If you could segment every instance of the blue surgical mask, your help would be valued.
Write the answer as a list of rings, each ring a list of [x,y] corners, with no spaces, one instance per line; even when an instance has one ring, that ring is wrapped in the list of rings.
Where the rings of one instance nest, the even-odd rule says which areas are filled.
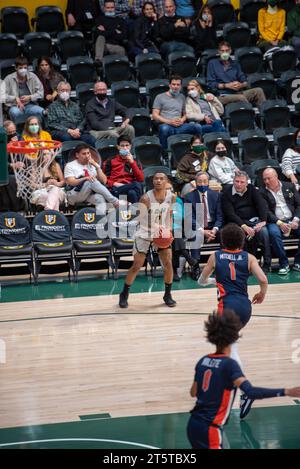
[[[298,139],[296,140],[297,146],[300,146],[300,138],[296,138]]]
[[[208,192],[207,191],[209,187],[208,185],[197,185],[198,190],[202,193]]]
[[[110,17],[114,17],[115,15],[115,11],[107,11],[106,13],[105,11],[105,16]]]
[[[129,153],[130,152],[126,149],[120,149],[119,152],[120,155],[123,156],[127,156]]]
[[[180,90],[176,91],[175,91],[171,89],[169,89],[170,94],[174,97],[179,96],[180,92]]]

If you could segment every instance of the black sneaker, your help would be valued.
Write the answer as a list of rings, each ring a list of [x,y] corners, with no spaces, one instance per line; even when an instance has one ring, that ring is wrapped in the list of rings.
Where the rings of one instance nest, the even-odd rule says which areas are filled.
[[[176,301],[172,298],[171,294],[165,294],[163,298],[164,301],[167,306],[171,307],[175,307],[177,305]]]
[[[191,278],[196,281],[198,281],[199,278],[201,273],[200,267],[198,262],[197,261],[193,267],[192,266],[191,273]]]
[[[123,292],[122,291],[119,297],[119,307],[122,308],[127,308],[128,306],[128,294],[126,294]]]
[[[266,275],[271,272],[271,268],[270,265],[266,264],[268,265],[263,265],[262,268],[263,271]]]
[[[252,404],[254,401],[254,400],[249,398],[246,394],[241,394],[240,399],[240,419],[242,419],[246,417],[247,416],[251,409]]]

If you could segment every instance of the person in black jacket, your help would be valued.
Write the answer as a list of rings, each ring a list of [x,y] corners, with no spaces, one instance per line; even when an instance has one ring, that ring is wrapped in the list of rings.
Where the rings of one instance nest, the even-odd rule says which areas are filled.
[[[248,184],[248,176],[246,172],[240,171],[234,178],[233,183],[224,192],[221,201],[224,218],[226,223],[234,223],[240,226],[245,231],[247,241],[245,249],[255,255],[258,244],[263,244],[263,256],[264,258],[263,269],[265,273],[269,272],[271,267],[271,250],[268,230],[266,226],[268,210],[267,204],[258,189],[251,184]]]
[[[132,50],[134,56],[143,53],[159,52],[154,42],[158,35],[157,15],[155,7],[153,3],[147,1],[143,4],[142,11],[142,15],[135,20],[134,27],[134,42]]]
[[[191,34],[193,41],[194,47],[197,53],[197,54],[201,54],[204,50],[209,49],[213,49],[217,47],[217,42],[216,29],[214,25],[212,12],[210,8],[204,5],[193,22],[191,26]]]
[[[87,128],[91,135],[97,139],[100,139],[114,137],[125,136],[131,140],[135,137],[135,131],[133,126],[129,125],[129,119],[126,108],[114,100],[114,99],[107,96],[107,87],[106,83],[98,81],[94,86],[94,92],[95,96],[88,102],[85,109],[85,113]],[[123,116],[124,120],[120,127],[115,127],[114,118],[115,120],[115,115]]]
[[[98,36],[95,45],[95,60],[99,62],[103,59],[104,53],[114,54],[122,56],[126,56],[126,50],[124,46],[128,41],[128,29],[125,20],[121,17],[115,15],[115,2],[112,0],[105,0],[103,8],[104,15],[99,16],[96,20],[96,33]]]
[[[172,52],[184,50],[189,50],[193,51],[193,47],[189,45],[190,31],[189,25],[187,20],[176,15],[176,6],[174,0],[164,0],[164,16],[158,19],[159,39],[162,43],[160,47],[161,54],[166,57]]]
[[[293,183],[279,181],[278,174],[274,168],[266,168],[263,173],[263,181],[266,187],[260,190],[267,203],[268,209],[267,226],[272,246],[279,260],[279,275],[286,275],[290,270],[287,256],[283,244],[282,237],[289,237],[292,231],[293,237],[300,237],[300,229],[299,225],[300,215],[300,196]],[[293,270],[300,272],[300,238],[298,248],[294,261]]]
[[[68,0],[66,12],[66,22],[69,29],[79,30],[85,33],[91,30],[94,25],[95,19],[99,16],[101,11],[100,8],[99,0]]]

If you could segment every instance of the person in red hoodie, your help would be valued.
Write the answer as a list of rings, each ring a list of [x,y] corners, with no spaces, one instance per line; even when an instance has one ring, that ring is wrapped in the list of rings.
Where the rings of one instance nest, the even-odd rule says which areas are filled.
[[[107,186],[115,197],[119,197],[119,195],[127,195],[127,202],[134,203],[138,202],[141,197],[143,192],[143,188],[142,184],[144,180],[144,175],[142,167],[140,163],[134,159],[131,153],[131,141],[121,135],[117,140],[117,144],[119,152],[116,156],[107,160],[103,164],[103,171],[107,177]]]

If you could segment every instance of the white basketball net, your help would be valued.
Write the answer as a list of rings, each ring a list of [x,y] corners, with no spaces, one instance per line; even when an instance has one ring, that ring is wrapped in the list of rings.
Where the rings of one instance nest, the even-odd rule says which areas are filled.
[[[38,142],[38,145],[32,142],[28,142],[25,148],[32,148],[34,149],[32,153],[25,153],[21,151],[24,147],[20,147],[20,150],[15,149],[13,152],[9,149],[11,162],[12,163],[17,185],[17,196],[28,201],[29,201],[33,192],[43,187],[43,181],[45,172],[55,158],[60,149],[55,147],[51,142]]]

